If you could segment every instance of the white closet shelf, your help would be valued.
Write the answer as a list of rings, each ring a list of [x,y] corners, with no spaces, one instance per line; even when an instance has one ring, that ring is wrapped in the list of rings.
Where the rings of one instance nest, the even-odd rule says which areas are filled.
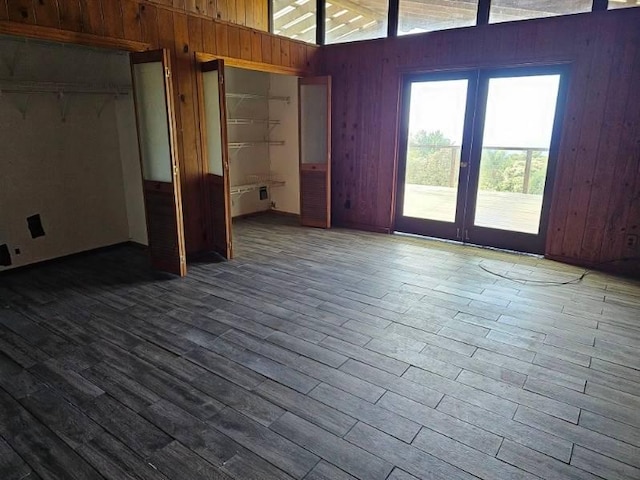
[[[247,100],[275,100],[287,102],[290,102],[291,97],[287,96],[274,96],[254,94],[244,93],[226,93],[226,98],[234,98]]]
[[[247,142],[229,142],[227,147],[234,149],[238,149],[242,148],[263,145],[273,145],[280,146],[285,145],[285,141],[249,141]]]
[[[231,195],[239,195],[253,191],[257,190],[263,187],[281,187],[286,185],[284,181],[272,181],[268,181],[256,183],[231,186],[230,191]]]
[[[258,124],[279,125],[281,122],[278,120],[263,119],[241,118],[227,118],[227,124],[232,125],[247,125]]]

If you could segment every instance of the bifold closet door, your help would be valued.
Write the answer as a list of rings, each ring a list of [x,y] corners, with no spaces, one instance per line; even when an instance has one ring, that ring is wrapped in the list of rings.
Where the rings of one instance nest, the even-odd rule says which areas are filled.
[[[186,255],[184,238],[178,154],[176,148],[176,130],[171,79],[171,72],[168,51],[164,50],[149,51],[130,54],[133,83],[139,147],[143,181],[143,188],[150,255],[154,268],[183,276],[186,275]]]
[[[331,224],[331,217],[330,213],[331,205],[330,185],[331,155],[331,76],[309,77],[299,79],[299,117],[300,159],[300,201],[301,221],[302,225],[323,228],[329,228]]]
[[[201,63],[201,71],[198,80],[202,152],[207,173],[205,177],[206,185],[206,215],[208,220],[207,233],[208,249],[217,253],[228,259],[232,258],[231,213],[226,111],[226,103],[224,77],[224,60],[214,60],[207,62]]]

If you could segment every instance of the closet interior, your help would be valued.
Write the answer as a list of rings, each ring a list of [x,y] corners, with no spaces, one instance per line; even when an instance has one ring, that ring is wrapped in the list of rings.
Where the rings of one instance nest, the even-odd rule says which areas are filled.
[[[270,211],[293,215],[300,215],[298,96],[298,78],[294,76],[270,73],[226,66],[225,71],[227,131],[231,203],[231,216],[235,218]]]

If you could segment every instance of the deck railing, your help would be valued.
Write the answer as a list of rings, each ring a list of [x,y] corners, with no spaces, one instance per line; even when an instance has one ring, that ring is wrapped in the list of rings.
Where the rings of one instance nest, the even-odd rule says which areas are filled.
[[[487,146],[483,148],[483,153],[488,150],[498,151],[525,152],[525,166],[523,178],[522,193],[526,194],[530,193],[530,186],[532,162],[534,152],[549,152],[549,148],[533,147],[501,147]],[[427,149],[440,150],[447,149],[451,151],[449,170],[449,187],[455,187],[460,166],[461,146],[449,145],[412,144],[408,145],[410,149]]]

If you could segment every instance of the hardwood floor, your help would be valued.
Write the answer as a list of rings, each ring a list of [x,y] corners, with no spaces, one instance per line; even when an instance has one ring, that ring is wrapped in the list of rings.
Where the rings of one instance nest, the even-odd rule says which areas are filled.
[[[97,252],[0,276],[0,479],[87,479],[332,479],[626,479],[640,479],[640,283],[597,273],[587,275],[581,283],[556,286],[513,282],[485,272],[479,265],[500,274],[536,281],[567,281],[582,275],[582,270],[541,259],[406,237],[337,230],[323,231],[282,224],[265,217],[235,223],[236,261],[192,264],[186,279],[157,275],[148,270],[144,253],[132,246]]]

